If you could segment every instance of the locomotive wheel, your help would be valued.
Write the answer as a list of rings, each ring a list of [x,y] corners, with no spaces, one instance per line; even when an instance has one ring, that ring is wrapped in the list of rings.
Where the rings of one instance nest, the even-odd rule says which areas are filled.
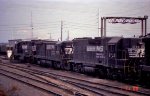
[[[41,65],[41,61],[39,60],[37,60],[37,64],[40,65]]]
[[[24,56],[23,63],[27,63],[27,58],[25,57]]]
[[[146,72],[142,72],[141,80],[141,84],[145,86],[149,86],[148,87],[150,86],[150,81],[149,83],[150,79],[150,74],[149,74]]]
[[[57,64],[54,60],[53,64],[53,68],[56,68],[57,70]]]
[[[56,67],[57,69],[61,69],[61,63],[60,62],[56,62]]]
[[[117,77],[118,77],[118,80],[123,81],[125,80],[124,75],[124,74],[119,73]]]
[[[18,60],[18,57],[14,55],[13,58],[14,60]]]
[[[64,69],[69,71],[70,69],[70,64],[64,64]]]
[[[73,71],[73,67],[74,63],[69,63],[70,67],[70,70]]]
[[[35,63],[35,58],[34,57],[30,57],[30,63],[33,64]]]
[[[75,64],[74,68],[73,68],[75,72],[79,73],[83,71],[83,68],[81,64]]]
[[[113,77],[112,70],[111,69],[107,69],[107,77],[110,79],[114,78]]]
[[[77,68],[77,64],[73,64],[73,70],[74,72],[78,72]]]
[[[76,65],[76,72],[79,73],[80,73],[80,70],[79,65]]]
[[[106,78],[107,76],[107,69],[106,71],[103,67],[102,69],[99,69],[99,74],[100,78]]]
[[[79,64],[78,67],[78,72],[84,73],[84,70],[83,65]]]

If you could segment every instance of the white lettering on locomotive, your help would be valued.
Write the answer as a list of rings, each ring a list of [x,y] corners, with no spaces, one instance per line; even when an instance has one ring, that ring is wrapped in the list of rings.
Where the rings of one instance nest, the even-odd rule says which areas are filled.
[[[27,45],[22,45],[22,49],[26,50],[27,49]]]
[[[109,53],[109,58],[115,58],[116,57],[115,53]]]
[[[96,53],[96,58],[105,58],[104,54],[102,53]]]
[[[46,49],[49,50],[55,49],[55,46],[53,45],[46,45]]]
[[[65,54],[72,54],[73,51],[72,48],[65,48]]]
[[[87,46],[86,50],[89,51],[94,51],[92,52],[98,51],[99,52],[103,52],[103,46]]]

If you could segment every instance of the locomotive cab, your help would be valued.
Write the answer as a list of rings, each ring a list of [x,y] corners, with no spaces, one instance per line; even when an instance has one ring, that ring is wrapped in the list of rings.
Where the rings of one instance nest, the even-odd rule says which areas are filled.
[[[111,69],[113,68],[113,72],[118,75],[120,76],[118,77],[123,77],[120,75],[125,74],[122,76],[128,77],[135,78],[137,73],[138,73],[139,69],[138,70],[140,63],[141,65],[141,61],[142,63],[144,59],[144,50],[142,42],[141,44],[141,39],[139,38],[127,38],[119,37],[115,37],[111,39],[108,43],[108,64]]]

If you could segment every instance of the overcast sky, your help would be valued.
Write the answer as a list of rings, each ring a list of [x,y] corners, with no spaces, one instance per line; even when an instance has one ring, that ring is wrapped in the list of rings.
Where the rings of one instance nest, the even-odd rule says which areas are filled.
[[[149,11],[150,0],[0,0],[0,42],[7,42],[7,40],[12,39],[24,39],[31,38],[31,20],[33,23],[33,29],[34,37],[37,38],[35,37],[42,39],[49,39],[50,37],[50,32],[51,34],[51,38],[55,40],[61,39],[60,38],[60,31],[61,27],[60,26],[62,20],[63,22],[63,40],[66,40],[68,32],[69,32],[69,36],[71,40],[72,39],[78,37],[98,37],[98,8],[100,11],[99,10],[100,17],[107,16],[128,16],[137,17],[146,15],[150,16],[150,9]],[[122,24],[124,25],[118,24],[112,24],[108,23],[107,26],[107,36],[122,36],[131,37],[134,35],[140,35],[140,24]],[[150,27],[149,22],[150,24],[150,18],[148,21],[148,33]],[[31,15],[32,12],[32,16]]]

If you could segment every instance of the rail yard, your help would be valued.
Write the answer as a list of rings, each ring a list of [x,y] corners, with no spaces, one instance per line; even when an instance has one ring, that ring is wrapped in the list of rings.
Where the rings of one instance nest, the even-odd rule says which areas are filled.
[[[150,1],[148,0],[105,0],[0,0],[0,96],[150,96],[150,21],[149,17],[150,15],[149,7]]]
[[[48,94],[53,96],[116,96],[146,96],[150,95],[150,90],[148,89],[150,85],[149,80],[150,80],[149,55],[149,45],[150,37],[145,28],[145,34],[143,34],[143,26],[142,29],[142,33],[140,37],[129,37],[131,38],[113,36],[107,37],[105,31],[101,30],[101,34],[105,36],[92,38],[88,37],[78,38],[74,38],[73,40],[63,41],[43,40],[39,39],[33,40],[9,40],[9,44],[1,44],[0,48],[2,53],[0,67],[0,75],[8,79],[8,78],[32,88],[36,89],[36,91]],[[101,21],[112,18],[112,22],[119,22],[117,21],[113,21],[114,19],[118,20],[122,20],[127,19],[126,23],[132,23],[138,21],[127,21],[130,20],[143,20],[145,23],[148,18],[147,15],[146,16],[137,18],[133,17],[103,17]],[[126,21],[120,21],[121,24]],[[106,27],[105,25],[101,28]],[[11,88],[16,90],[16,88]]]

